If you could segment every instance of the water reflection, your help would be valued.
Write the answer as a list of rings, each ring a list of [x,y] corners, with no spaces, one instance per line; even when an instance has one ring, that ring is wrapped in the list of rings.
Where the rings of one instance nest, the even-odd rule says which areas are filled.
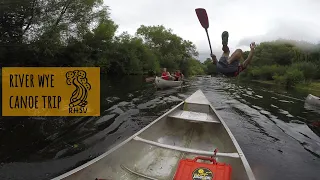
[[[217,108],[219,113],[226,122],[234,134],[250,163],[258,179],[310,179],[318,177],[316,172],[320,167],[319,157],[320,151],[319,129],[311,124],[319,120],[319,110],[307,108],[304,104],[304,99],[307,94],[296,92],[289,92],[272,87],[253,84],[245,84],[227,80],[222,78],[197,78],[187,83],[186,87],[181,90],[177,89],[171,89],[156,91],[151,83],[144,83],[145,77],[137,76],[129,76],[121,78],[112,79],[104,77],[101,80],[101,117],[84,117],[80,118],[70,117],[34,118],[23,117],[19,118],[3,118],[0,122],[0,141],[1,145],[0,158],[2,163],[0,169],[0,179],[48,179],[79,165],[111,148],[139,130],[190,95],[198,89],[202,90],[210,102]]]
[[[247,157],[258,179],[299,179],[299,177],[303,179],[317,179],[315,171],[320,168],[320,160],[319,162],[320,149],[319,128],[310,128],[314,122],[320,122],[319,114],[304,107],[304,98],[308,95],[297,92],[286,92],[282,89],[278,90],[273,87],[251,84],[244,84],[217,78],[216,80],[215,92],[210,92],[211,96],[211,103],[219,105],[224,104],[228,104],[229,108],[219,112],[226,121],[239,142]]]

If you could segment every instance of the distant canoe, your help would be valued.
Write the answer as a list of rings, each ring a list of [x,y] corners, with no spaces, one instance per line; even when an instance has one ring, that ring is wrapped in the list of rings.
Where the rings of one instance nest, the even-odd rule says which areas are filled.
[[[306,103],[310,104],[311,105],[320,106],[320,98],[316,96],[309,94],[306,99]]]
[[[173,81],[165,80],[159,77],[156,77],[155,79],[155,83],[156,87],[162,89],[164,88],[177,87],[182,85],[183,81]]]

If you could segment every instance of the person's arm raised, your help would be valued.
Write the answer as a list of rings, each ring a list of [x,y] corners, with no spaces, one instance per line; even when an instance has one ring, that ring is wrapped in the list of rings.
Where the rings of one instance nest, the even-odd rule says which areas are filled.
[[[251,50],[249,54],[247,59],[243,62],[243,66],[246,67],[249,65],[253,57],[255,48],[256,47],[255,42],[253,42],[250,44],[250,48]]]

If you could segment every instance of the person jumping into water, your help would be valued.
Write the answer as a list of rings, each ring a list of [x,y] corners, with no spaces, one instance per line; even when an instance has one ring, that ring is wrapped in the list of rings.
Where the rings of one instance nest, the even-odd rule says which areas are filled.
[[[229,35],[227,31],[222,32],[222,42],[223,48],[222,46],[223,53],[218,62],[217,59],[215,55],[211,54],[212,59],[214,64],[216,64],[217,71],[229,77],[235,77],[239,75],[239,73],[246,69],[252,59],[255,47],[256,47],[255,42],[250,43],[250,48],[251,50],[247,59],[241,64],[240,63],[240,59],[244,58],[242,56],[243,52],[241,49],[237,49],[229,58],[230,51],[228,45],[228,39]]]

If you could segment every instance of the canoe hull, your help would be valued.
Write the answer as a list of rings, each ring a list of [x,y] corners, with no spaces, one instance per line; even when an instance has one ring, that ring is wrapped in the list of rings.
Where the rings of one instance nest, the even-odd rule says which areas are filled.
[[[237,142],[226,125],[210,104],[207,104],[207,100],[199,97],[195,103],[182,102],[172,109],[129,138],[100,156],[77,168],[54,179],[85,180],[98,178],[123,180],[138,179],[144,176],[151,177],[157,179],[173,179],[176,172],[179,161],[186,158],[191,159],[197,156],[200,152],[213,152],[217,147],[219,155],[216,156],[217,161],[232,165],[232,180],[255,180],[251,169]],[[194,121],[185,120],[182,116],[179,120],[172,116],[180,112],[187,112],[185,111],[199,112],[199,116],[188,114],[185,118],[194,119]],[[171,147],[166,148],[139,141],[136,137],[164,145]],[[204,122],[197,120],[197,118],[207,113],[210,122]],[[200,150],[195,153],[186,151],[189,150]],[[228,153],[236,154],[236,158],[228,155]],[[179,146],[183,149],[177,150]]]
[[[156,87],[162,89],[166,88],[177,87],[181,86],[183,82],[181,81],[171,81],[165,80],[159,77],[156,77],[155,79],[155,83]]]
[[[320,107],[320,98],[316,96],[309,94],[306,99],[306,103],[307,103],[311,105],[318,106]]]

